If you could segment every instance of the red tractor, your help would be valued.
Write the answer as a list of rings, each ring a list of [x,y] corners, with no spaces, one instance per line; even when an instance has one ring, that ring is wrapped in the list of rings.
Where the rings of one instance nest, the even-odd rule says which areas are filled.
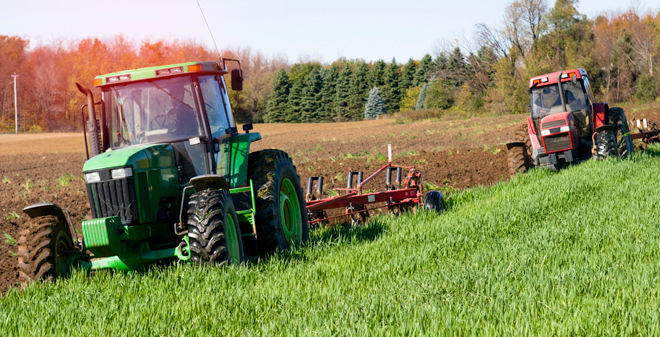
[[[516,141],[507,144],[510,169],[512,173],[523,172],[534,165],[557,170],[571,163],[576,163],[593,157],[600,159],[610,156],[625,156],[635,151],[625,113],[622,108],[609,108],[607,103],[596,103],[586,71],[582,69],[571,69],[534,77],[530,79],[529,90],[531,98],[530,109],[531,114],[525,126],[516,133]]]

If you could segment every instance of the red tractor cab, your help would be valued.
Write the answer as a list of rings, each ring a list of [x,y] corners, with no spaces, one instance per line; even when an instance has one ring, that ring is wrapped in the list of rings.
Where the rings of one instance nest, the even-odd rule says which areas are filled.
[[[586,70],[579,68],[542,75],[531,78],[529,83],[530,101],[530,115],[525,126],[516,133],[516,141],[508,144],[510,170],[514,173],[524,171],[533,166],[539,166],[555,170],[572,163],[576,163],[594,157],[601,159],[610,156],[624,156],[633,152],[634,148],[625,114],[622,108],[609,108],[607,103],[596,103]]]

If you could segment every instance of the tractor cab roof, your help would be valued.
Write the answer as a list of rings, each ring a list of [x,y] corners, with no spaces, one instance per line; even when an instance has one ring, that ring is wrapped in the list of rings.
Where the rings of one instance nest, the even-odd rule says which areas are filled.
[[[530,90],[537,83],[536,87],[541,87],[554,84],[557,84],[557,78],[560,72],[551,73],[542,75],[531,78],[529,84]],[[586,70],[580,68],[576,68],[578,69],[564,70],[562,72],[562,82],[570,81],[573,74],[575,74],[577,79],[588,76]]]
[[[191,62],[134,69],[96,76],[94,82],[94,86],[101,87],[107,85],[137,81],[155,78],[161,78],[170,76],[174,76],[186,73],[198,72],[222,74],[229,73],[221,62],[211,61],[203,61],[201,62]]]

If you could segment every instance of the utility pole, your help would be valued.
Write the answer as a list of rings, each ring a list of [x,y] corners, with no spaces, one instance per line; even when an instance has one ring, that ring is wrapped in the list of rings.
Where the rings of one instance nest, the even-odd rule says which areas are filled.
[[[17,135],[18,131],[18,126],[17,107],[17,98],[16,83],[16,79],[18,76],[18,75],[14,73],[12,76],[14,80],[14,85],[15,111],[15,132]]]

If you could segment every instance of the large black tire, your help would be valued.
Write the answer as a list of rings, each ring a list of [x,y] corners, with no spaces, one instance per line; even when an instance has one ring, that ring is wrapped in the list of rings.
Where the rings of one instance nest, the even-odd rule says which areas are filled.
[[[257,246],[259,251],[262,256],[278,251],[284,251],[295,245],[301,244],[307,241],[309,237],[309,227],[303,191],[300,185],[300,180],[293,162],[285,152],[278,150],[262,150],[249,154],[248,171],[249,179],[252,179],[255,191]],[[292,198],[281,198],[282,193],[292,195],[294,191],[298,201],[299,215],[287,211],[297,208]],[[284,224],[282,220],[283,216],[287,219],[294,219],[286,233],[292,233],[288,239],[285,234]],[[285,209],[285,214],[281,214],[281,209]],[[286,186],[291,187],[290,191]]]
[[[441,193],[437,191],[429,191],[426,195],[424,204],[426,211],[434,211],[440,214],[445,211],[446,207],[443,197]]]
[[[618,156],[618,153],[616,145],[617,144],[614,132],[607,130],[602,130],[598,132],[594,136],[596,147],[596,152],[594,155],[595,158],[602,160],[609,156]]]
[[[510,173],[514,175],[518,173],[526,172],[529,168],[533,167],[532,153],[531,142],[529,138],[528,129],[526,122],[515,131],[515,141],[525,143],[524,147],[517,146],[510,149],[507,154],[509,163]]]
[[[188,205],[188,218],[187,223],[191,257],[192,262],[201,265],[211,265],[240,264],[244,258],[244,254],[240,228],[233,202],[227,190],[207,190],[193,194]],[[232,235],[228,235],[228,231],[233,224],[234,231]]]
[[[634,151],[634,146],[630,131],[628,122],[626,118],[624,110],[621,108],[616,107],[608,109],[607,115],[609,119],[611,124],[615,127],[614,131],[617,142],[617,148],[619,156],[622,157],[632,154]]]
[[[17,267],[19,274],[19,282],[25,282],[42,280],[49,281],[61,277],[65,277],[68,273],[70,269],[67,259],[67,253],[75,249],[70,232],[66,224],[62,224],[56,216],[47,215],[35,218],[25,223],[18,240],[18,262]]]

